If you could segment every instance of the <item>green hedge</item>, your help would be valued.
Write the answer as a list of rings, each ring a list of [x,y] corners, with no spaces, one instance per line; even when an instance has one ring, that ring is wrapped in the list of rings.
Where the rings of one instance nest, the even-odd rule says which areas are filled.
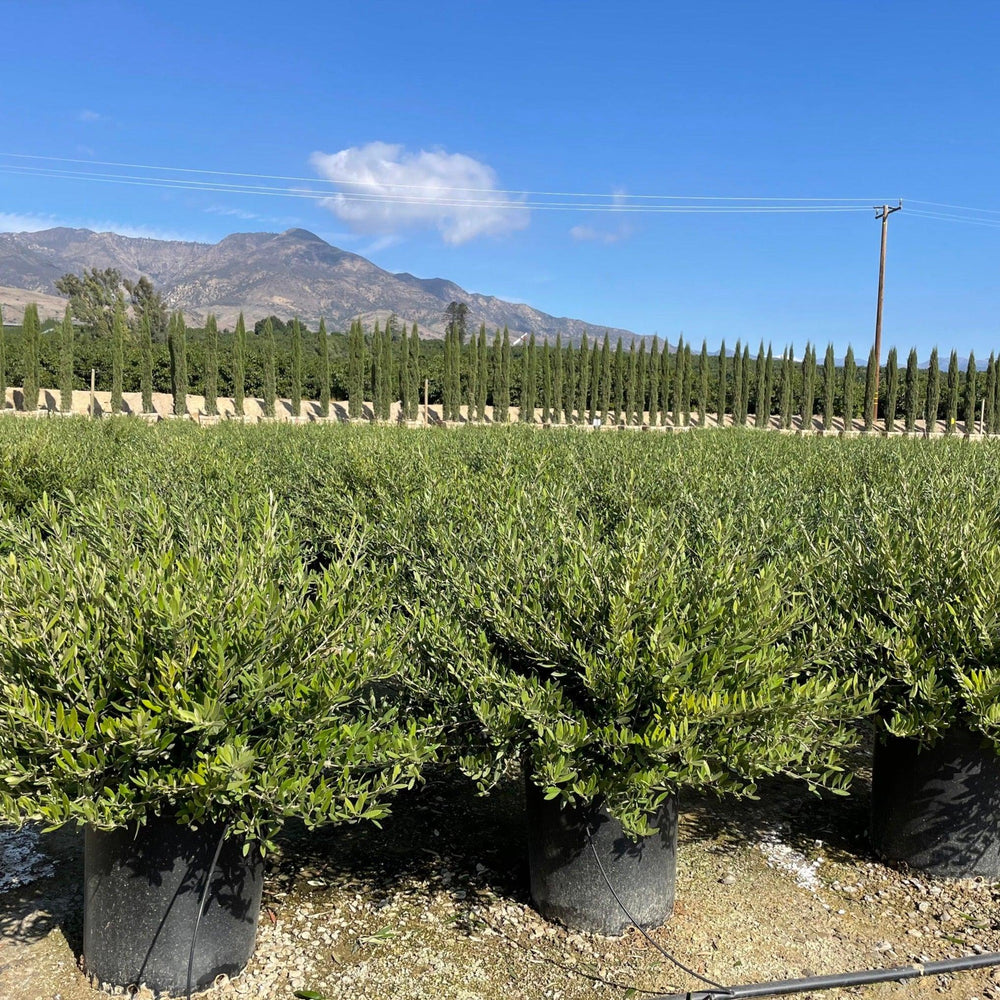
[[[227,818],[242,835],[267,841],[288,815],[314,823],[378,819],[433,760],[460,767],[486,786],[521,763],[547,794],[569,802],[599,800],[635,834],[644,833],[661,798],[686,788],[752,795],[761,779],[778,773],[842,791],[851,777],[844,761],[872,725],[930,741],[958,719],[1000,744],[999,680],[994,651],[1000,630],[991,590],[1000,564],[999,448],[988,442],[806,438],[738,431],[691,435],[546,433],[513,427],[407,431],[399,428],[146,425],[132,420],[0,421],[0,815],[7,820],[81,821],[109,827],[168,811],[192,821]]]

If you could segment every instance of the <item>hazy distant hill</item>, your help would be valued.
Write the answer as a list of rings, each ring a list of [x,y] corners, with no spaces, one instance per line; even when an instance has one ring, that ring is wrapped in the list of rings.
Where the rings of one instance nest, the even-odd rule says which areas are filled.
[[[232,327],[241,309],[250,321],[272,314],[286,319],[296,315],[312,325],[323,315],[330,329],[342,329],[358,315],[369,324],[393,313],[409,323],[416,321],[424,335],[444,336],[443,310],[453,299],[469,304],[470,330],[485,322],[490,331],[507,325],[513,337],[528,333],[577,341],[585,330],[603,335],[604,328],[575,319],[555,317],[525,305],[466,291],[445,279],[420,279],[408,273],[390,274],[359,255],[336,248],[308,231],[295,228],[282,233],[238,233],[213,244],[155,240],[77,229],[58,228],[32,233],[0,233],[0,302],[16,307],[14,289],[53,295],[55,280],[66,272],[82,273],[83,268],[117,268],[127,279],[147,275],[164,294],[169,306],[182,309],[192,324],[201,323],[209,312],[215,312],[222,327]],[[629,331],[611,328],[611,338],[635,336]],[[55,300],[46,302],[47,311],[59,308]],[[7,310],[19,316],[21,308]]]

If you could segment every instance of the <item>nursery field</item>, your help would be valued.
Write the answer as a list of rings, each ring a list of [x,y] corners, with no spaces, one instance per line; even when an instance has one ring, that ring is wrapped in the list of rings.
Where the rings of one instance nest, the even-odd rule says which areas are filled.
[[[996,584],[1000,570],[1000,447],[991,441],[805,438],[730,430],[691,435],[560,435],[513,427],[415,431],[391,427],[162,424],[67,421],[0,421],[0,821],[29,832],[0,831],[0,853],[16,875],[0,885],[0,994],[83,999],[93,981],[123,988],[144,982],[179,996],[230,970],[217,995],[284,997],[305,989],[327,996],[568,997],[712,989],[671,964],[630,926],[627,908],[661,945],[706,978],[739,983],[935,960],[1000,949],[1000,681]],[[140,923],[115,859],[136,837],[168,842],[182,829],[192,862],[176,893],[192,901],[174,942],[126,940]],[[872,996],[1000,996],[988,969],[870,988]],[[228,964],[209,954],[228,906],[247,941]]]

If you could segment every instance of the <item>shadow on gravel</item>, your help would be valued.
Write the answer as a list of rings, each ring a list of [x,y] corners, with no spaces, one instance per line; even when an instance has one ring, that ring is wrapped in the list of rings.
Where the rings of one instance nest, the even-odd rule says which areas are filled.
[[[790,779],[776,778],[760,783],[756,799],[717,798],[713,796],[682,796],[680,836],[682,840],[707,842],[709,850],[724,853],[732,843],[753,844],[768,840],[778,834],[787,845],[807,852],[822,840],[824,850],[832,859],[842,861],[873,860],[869,839],[871,785],[869,772],[855,774],[848,795],[836,795],[830,792],[812,793],[800,782]]]
[[[0,895],[0,941],[31,943],[43,938],[57,927],[61,930],[76,958],[82,950],[83,862],[83,833],[74,826],[3,844],[3,864],[0,873],[0,885],[8,886]]]
[[[485,889],[512,900],[526,902],[529,897],[523,787],[519,778],[505,781],[487,796],[479,796],[472,782],[454,774],[429,776],[424,786],[396,798],[391,816],[382,821],[381,829],[369,823],[308,831],[299,824],[289,823],[278,839],[279,850],[270,860],[264,897],[310,880],[347,887],[373,900],[388,892],[402,876],[427,884],[430,889],[442,891],[469,904]]]

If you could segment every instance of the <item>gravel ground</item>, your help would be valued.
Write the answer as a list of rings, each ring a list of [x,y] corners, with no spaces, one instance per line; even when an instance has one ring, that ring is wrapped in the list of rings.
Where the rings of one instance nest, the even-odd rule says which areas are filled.
[[[290,999],[296,990],[312,990],[329,1000],[377,1000],[433,997],[443,1000],[571,1000],[681,991],[699,986],[633,931],[618,940],[572,933],[539,918],[529,906],[520,785],[514,781],[484,800],[463,783],[436,781],[402,800],[381,831],[368,826],[311,833],[291,827],[270,863],[256,953],[244,974],[204,996]],[[721,982],[736,983],[902,964],[1000,949],[1000,884],[976,880],[933,881],[875,863],[866,846],[867,785],[861,780],[850,798],[816,797],[780,782],[763,789],[759,801],[739,803],[699,800],[682,803],[677,911],[653,938],[692,968]],[[12,1000],[85,1000],[96,996],[76,967],[81,935],[81,836],[71,830],[16,843],[11,857],[26,859],[20,876],[8,870],[0,900],[0,997]],[[925,997],[1000,1000],[1000,972],[983,971],[813,995],[820,997]],[[0,835],[0,852],[14,842]]]

